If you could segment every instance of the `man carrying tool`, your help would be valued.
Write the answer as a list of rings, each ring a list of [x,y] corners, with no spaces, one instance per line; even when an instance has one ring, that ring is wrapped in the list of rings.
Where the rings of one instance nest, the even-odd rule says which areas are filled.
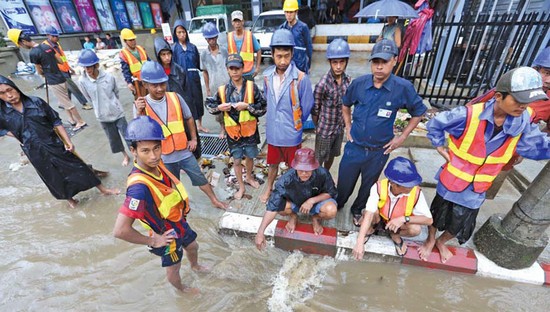
[[[122,73],[129,89],[133,94],[135,99],[142,96],[145,96],[147,92],[141,81],[141,68],[143,63],[149,59],[144,48],[136,44],[136,36],[132,30],[125,28],[120,32],[120,37],[125,44],[125,47],[121,50],[119,55],[121,64]]]
[[[173,92],[166,92],[168,78],[162,65],[156,62],[148,61],[143,64],[141,75],[145,86],[149,94],[144,97],[140,97],[135,101],[135,105],[140,115],[147,115],[160,124],[166,138],[162,143],[162,159],[167,168],[178,180],[180,176],[180,170],[184,170],[190,178],[193,186],[198,186],[209,198],[213,206],[222,209],[227,209],[227,204],[220,201],[216,196],[211,186],[206,179],[192,153],[196,149],[197,143],[197,132],[194,124],[192,115],[186,103],[182,97]],[[187,139],[185,123],[191,135],[191,140]]]
[[[23,151],[53,196],[57,199],[67,200],[70,206],[74,209],[78,202],[74,197],[77,193],[96,187],[103,195],[115,195],[121,192],[116,189],[109,189],[105,187],[90,168],[75,152],[75,148],[63,126],[58,114],[45,102],[41,98],[24,95],[12,81],[5,77],[0,75],[0,136],[8,135],[17,139],[21,145]]]
[[[94,107],[88,104],[87,100],[78,87],[76,83],[72,80],[71,75],[74,74],[74,70],[70,66],[68,62],[65,54],[59,42],[59,34],[56,28],[50,26],[46,29],[47,35],[47,39],[42,43],[49,46],[54,50],[56,58],[58,59],[58,66],[59,70],[63,73],[66,79],[69,97],[70,99],[73,93],[77,99],[81,104],[83,109],[90,110]]]
[[[30,61],[35,64],[38,73],[44,76],[46,84],[47,103],[50,103],[49,94],[50,88],[58,99],[59,103],[67,114],[69,123],[73,126],[73,131],[78,131],[87,125],[81,117],[78,111],[69,98],[66,80],[66,78],[61,72],[58,67],[58,61],[54,50],[49,45],[43,44],[38,44],[33,41],[28,34],[24,34],[20,29],[10,29],[7,36],[19,47],[30,49]]]

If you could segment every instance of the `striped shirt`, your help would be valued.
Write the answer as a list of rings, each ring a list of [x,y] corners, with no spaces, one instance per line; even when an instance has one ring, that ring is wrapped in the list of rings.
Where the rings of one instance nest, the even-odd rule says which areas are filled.
[[[314,106],[312,111],[312,115],[318,116],[317,134],[324,138],[332,137],[342,132],[344,125],[342,110],[342,98],[351,82],[351,77],[344,73],[342,77],[341,84],[338,84],[330,69],[329,72],[323,76],[317,84],[314,91]]]

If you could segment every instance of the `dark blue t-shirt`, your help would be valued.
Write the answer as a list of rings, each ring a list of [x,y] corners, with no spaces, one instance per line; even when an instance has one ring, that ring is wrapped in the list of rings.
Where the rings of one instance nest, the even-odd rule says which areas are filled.
[[[35,64],[41,65],[46,81],[50,85],[55,85],[60,84],[66,82],[65,75],[59,70],[57,60],[55,56],[55,52],[53,48],[48,45],[44,44],[40,44],[40,45],[31,49],[30,54],[30,61]]]

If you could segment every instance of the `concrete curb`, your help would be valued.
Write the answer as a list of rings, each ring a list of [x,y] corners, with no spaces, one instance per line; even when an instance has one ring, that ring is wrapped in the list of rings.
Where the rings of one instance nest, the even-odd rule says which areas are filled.
[[[372,236],[367,244],[365,258],[369,259],[374,258],[388,262],[400,262],[404,264],[461,273],[472,274],[479,276],[511,281],[543,285],[550,285],[550,263],[535,263],[529,268],[518,270],[510,270],[500,267],[475,250],[469,248],[455,247],[449,247],[455,255],[446,264],[442,264],[437,250],[433,251],[427,262],[419,259],[417,249],[421,245],[417,242],[406,241],[409,247],[406,255],[402,258],[396,255],[394,246],[389,238],[378,236]],[[332,229],[320,236],[311,235],[311,225],[306,225],[296,230],[294,234],[282,233],[286,221],[281,220],[277,222],[272,222],[265,232],[265,236],[274,236],[276,246],[288,251],[299,250],[308,253],[327,255],[326,250],[337,248],[336,258],[340,258],[343,253],[352,251],[356,241],[358,232],[351,232],[346,235]],[[247,215],[226,211],[219,221],[219,229],[221,233],[230,233],[245,237],[252,237],[257,231],[262,219],[261,217]]]

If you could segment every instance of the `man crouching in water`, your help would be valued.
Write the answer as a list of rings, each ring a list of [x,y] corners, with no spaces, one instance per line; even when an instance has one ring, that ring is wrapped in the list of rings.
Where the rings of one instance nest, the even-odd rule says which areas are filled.
[[[161,140],[165,139],[160,125],[148,116],[140,116],[132,121],[128,126],[126,140],[131,141],[131,151],[134,156],[135,162],[127,182],[128,186],[125,201],[119,210],[114,229],[114,236],[134,244],[147,245],[150,252],[161,257],[162,267],[166,268],[167,280],[177,289],[186,293],[198,294],[200,290],[183,285],[179,273],[184,248],[192,270],[199,272],[209,272],[208,268],[198,264],[198,244],[196,240],[197,235],[186,222],[186,216],[190,209],[186,190],[178,179],[166,169],[161,160]],[[148,236],[142,234],[131,226],[137,218],[149,232]]]
[[[318,162],[315,158],[314,151],[308,148],[303,148],[296,151],[295,156],[291,164],[292,168],[279,178],[267,204],[267,210],[264,215],[256,236],[255,241],[257,248],[261,250],[266,247],[266,242],[264,232],[268,225],[273,221],[277,214],[284,216],[290,216],[290,219],[286,226],[286,230],[293,234],[297,223],[298,213],[308,214],[312,216],[312,222],[314,233],[320,236],[324,230],[320,220],[329,220],[335,218],[337,211],[335,197],[337,192],[333,180],[329,171],[324,168],[320,167]]]

